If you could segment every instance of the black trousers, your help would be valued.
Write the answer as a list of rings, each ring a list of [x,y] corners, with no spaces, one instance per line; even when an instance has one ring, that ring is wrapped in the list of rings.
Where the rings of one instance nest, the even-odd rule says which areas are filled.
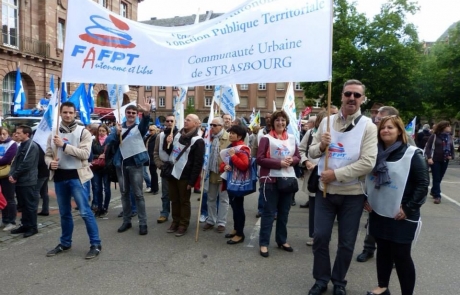
[[[30,186],[16,186],[15,190],[17,196],[21,196],[23,203],[22,215],[21,222],[24,227],[28,229],[37,228],[37,212],[39,200],[38,194],[34,193],[36,185],[32,185]]]
[[[416,277],[414,264],[411,255],[411,248],[412,244],[401,244],[386,240],[376,238],[377,248],[377,270],[378,284],[380,288],[388,288],[393,265],[394,262],[399,280],[402,295],[412,295],[414,290]]]
[[[159,187],[158,183],[159,181],[157,172],[157,168],[155,164],[150,164],[149,166],[149,170],[151,178],[151,186],[152,192],[157,192],[159,191]]]
[[[244,236],[245,217],[244,204],[244,197],[235,197],[230,194],[229,195],[229,199],[231,207],[233,212],[234,226],[234,230],[236,231],[236,235],[240,237]]]

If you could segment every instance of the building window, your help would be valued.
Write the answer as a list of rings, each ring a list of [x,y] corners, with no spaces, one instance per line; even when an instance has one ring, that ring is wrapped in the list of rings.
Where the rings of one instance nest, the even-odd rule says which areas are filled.
[[[213,90],[213,86],[211,85],[207,85],[203,88],[206,90]]]
[[[277,97],[275,101],[276,103],[276,107],[277,109],[281,109],[283,105],[284,101],[284,97]]]
[[[297,91],[303,90],[300,83],[294,83],[294,89]]]
[[[194,107],[195,103],[195,97],[193,96],[189,96],[188,99],[188,106]]]
[[[164,108],[165,106],[165,97],[159,97],[158,99],[158,103],[159,107]]]
[[[266,83],[259,83],[258,86],[258,90],[266,90]]]
[[[18,30],[19,32],[18,23],[18,0],[2,0],[2,24],[3,44],[11,46],[17,48],[18,46]]]
[[[151,91],[151,89],[152,91],[151,86],[145,86],[145,91]]]
[[[98,0],[99,4],[106,8],[107,8],[107,0]]]
[[[248,97],[240,97],[240,104],[237,106],[240,108],[246,108],[250,107],[248,105]]]
[[[188,90],[193,90],[196,88],[194,86],[190,86],[189,85]]]
[[[258,97],[257,100],[257,108],[265,108],[266,106],[266,97]]]
[[[276,83],[276,90],[285,90],[285,83]]]
[[[4,116],[11,113],[15,91],[15,87],[16,71],[15,72],[11,72],[7,74],[3,80],[3,91],[2,89],[3,94],[2,109],[3,116]]]
[[[65,20],[59,18],[58,22],[57,33],[57,48],[62,50],[64,47],[65,28]]]
[[[122,2],[120,4],[120,15],[126,18],[128,18],[128,5],[126,3]]]
[[[248,90],[248,84],[240,84],[240,90]]]
[[[178,90],[178,88],[179,87],[175,86],[174,85],[173,90]]]
[[[159,86],[159,90],[165,90],[166,87],[164,86]]]
[[[211,107],[212,101],[212,97],[205,97],[205,107]]]

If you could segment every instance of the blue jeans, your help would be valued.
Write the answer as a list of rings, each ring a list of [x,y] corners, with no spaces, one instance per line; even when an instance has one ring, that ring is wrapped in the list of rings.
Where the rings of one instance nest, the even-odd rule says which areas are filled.
[[[449,160],[441,162],[439,161],[434,161],[433,165],[431,165],[432,179],[432,186],[431,191],[432,195],[436,198],[441,198],[441,187],[440,185],[448,166],[449,162]]]
[[[110,181],[108,176],[109,175],[104,172],[93,172],[94,176],[91,181],[92,182],[93,192],[93,199],[97,200],[97,206],[98,210],[107,210],[111,199],[111,194]],[[103,190],[104,191],[105,199],[103,196]]]
[[[91,246],[96,246],[101,245],[101,241],[99,235],[97,223],[93,213],[91,210],[87,197],[87,184],[81,184],[79,179],[64,180],[66,181],[55,182],[55,188],[60,214],[62,234],[60,240],[61,245],[68,247],[72,246],[72,235],[74,227],[71,204],[72,195],[79,209],[80,215],[83,219],[85,223],[88,236],[89,236]]]
[[[164,216],[164,217],[168,218],[171,211],[171,207],[170,203],[169,194],[168,179],[166,178],[161,178],[161,182],[162,198],[161,196],[162,204],[162,209],[160,213],[160,216]]]
[[[258,213],[261,214],[262,214],[265,201],[264,199],[263,192],[263,184],[260,184],[259,189],[258,206]]]
[[[143,177],[147,187],[150,188],[151,188],[151,180],[147,170],[147,166],[143,166]]]
[[[203,216],[208,217],[208,213],[207,198],[208,198],[207,193],[205,190],[203,193],[203,197],[201,203],[201,215],[205,215]]]
[[[85,192],[88,202],[92,201],[91,200],[91,181],[88,181],[83,184]],[[96,201],[94,196],[93,195],[92,206],[96,206],[97,204],[97,199]]]
[[[143,174],[143,166],[123,166],[123,171],[120,167],[116,167],[116,170],[119,181],[123,211],[123,223],[131,223],[132,210],[130,192],[134,195],[135,201],[137,208],[139,223],[139,225],[147,225],[147,219],[145,206],[145,202],[143,194],[142,186]]]
[[[287,227],[288,217],[291,206],[291,201],[294,194],[280,193],[277,188],[275,183],[268,183],[262,186],[265,186],[264,193],[264,204],[261,219],[261,224],[259,240],[259,246],[269,246],[271,233],[275,214],[277,213],[276,228],[275,241],[279,244],[285,244],[287,239]]]

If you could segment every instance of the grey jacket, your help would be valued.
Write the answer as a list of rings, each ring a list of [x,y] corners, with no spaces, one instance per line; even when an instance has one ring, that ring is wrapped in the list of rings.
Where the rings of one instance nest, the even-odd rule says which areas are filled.
[[[18,186],[29,186],[37,184],[38,174],[39,146],[30,139],[24,142],[19,146],[9,174],[11,176],[17,181],[15,185]]]

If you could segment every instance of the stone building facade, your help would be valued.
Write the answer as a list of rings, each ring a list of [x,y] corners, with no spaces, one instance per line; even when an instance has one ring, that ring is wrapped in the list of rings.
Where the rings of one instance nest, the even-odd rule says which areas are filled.
[[[0,45],[0,78],[2,82],[2,102],[0,106],[0,115],[4,116],[10,113],[14,96],[16,72],[19,67],[26,96],[26,108],[33,108],[36,104],[49,90],[50,80],[53,74],[56,90],[61,81],[61,68],[62,64],[68,2],[67,0],[0,0],[2,4],[0,8],[2,16],[2,41]],[[132,20],[137,20],[139,2],[144,0],[93,0],[108,9]],[[105,85],[96,84],[94,88],[101,105],[106,104],[107,94],[105,90]],[[67,88],[68,93],[72,93],[79,84],[68,83]],[[130,96],[137,97],[137,92],[132,92]]]

